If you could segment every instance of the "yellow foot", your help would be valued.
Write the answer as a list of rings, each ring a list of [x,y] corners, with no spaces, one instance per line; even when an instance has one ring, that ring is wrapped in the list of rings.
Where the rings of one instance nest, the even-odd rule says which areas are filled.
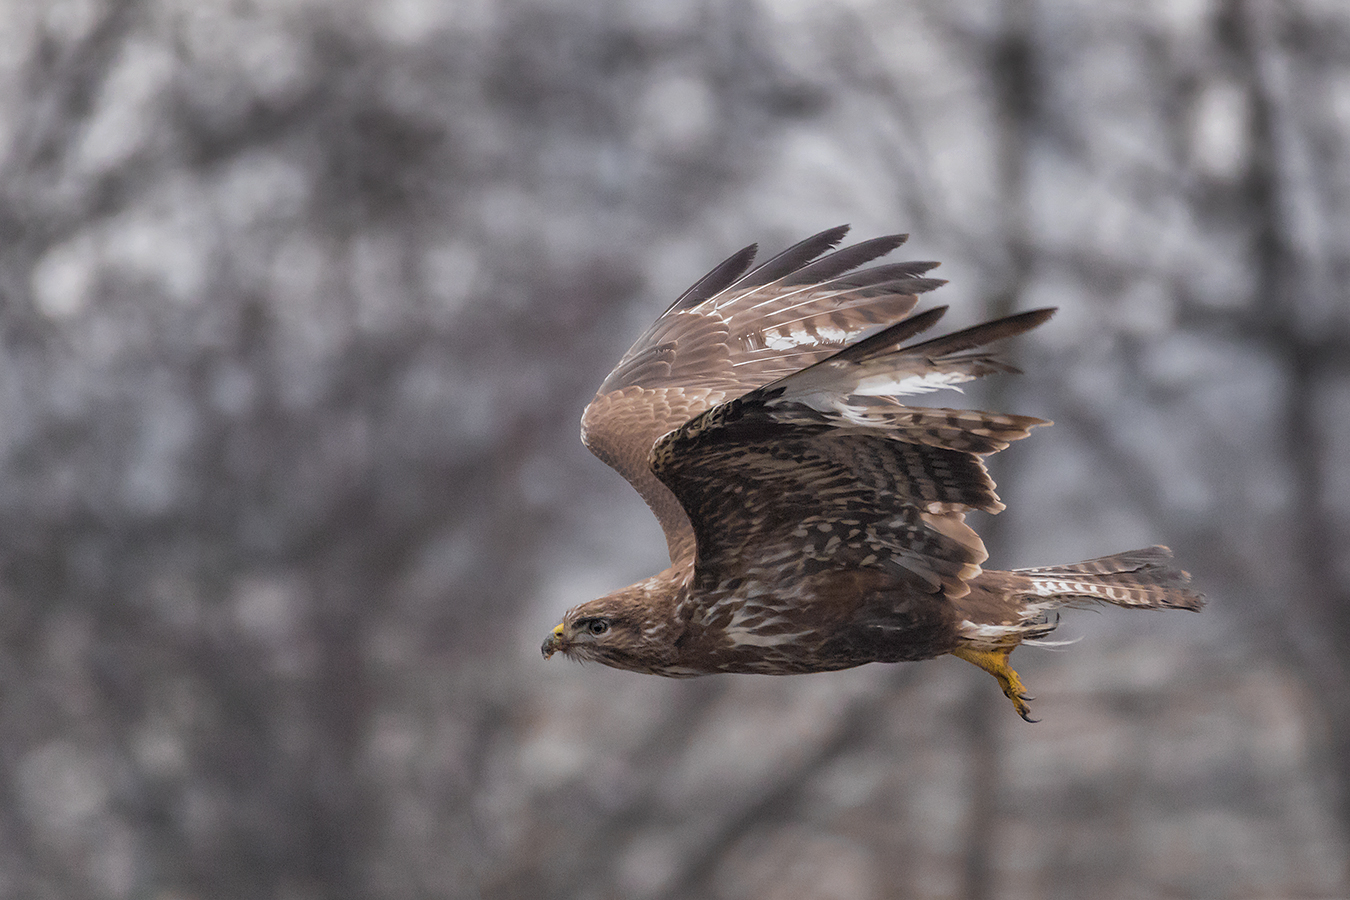
[[[1027,701],[1035,699],[1028,695],[1018,675],[1007,663],[1012,648],[997,650],[982,650],[963,648],[953,651],[953,655],[972,663],[995,677],[1005,695],[1010,699],[1019,715],[1027,722],[1035,722],[1040,721],[1031,717]]]

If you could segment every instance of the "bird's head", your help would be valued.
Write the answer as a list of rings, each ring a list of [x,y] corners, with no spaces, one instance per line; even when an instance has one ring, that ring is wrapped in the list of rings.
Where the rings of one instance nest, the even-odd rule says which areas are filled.
[[[651,620],[642,607],[621,596],[610,595],[573,608],[564,615],[563,621],[554,627],[541,646],[541,652],[546,660],[558,651],[571,659],[583,662],[597,662],[616,668],[649,673],[667,663],[673,651],[669,631],[664,622]]]

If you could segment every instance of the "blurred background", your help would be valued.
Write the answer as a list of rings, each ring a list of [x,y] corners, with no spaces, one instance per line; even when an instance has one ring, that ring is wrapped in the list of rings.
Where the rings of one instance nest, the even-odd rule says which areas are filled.
[[[904,0],[0,0],[0,896],[18,898],[637,898],[971,898],[1346,898],[1350,890],[1350,5],[1332,0]],[[954,659],[798,678],[724,677],[677,682],[540,659],[537,646],[565,608],[662,569],[666,545],[640,499],[577,441],[581,408],[633,337],[693,279],[748,242],[769,252],[843,221],[856,237],[912,232],[898,258],[942,259],[950,325],[1045,304],[1061,312],[1013,349],[1026,374],[982,385],[974,400],[1057,421],[995,460],[1007,513],[980,521],[996,567],[1045,565],[1165,542],[1212,600],[1204,614],[1071,613],[1060,630],[1073,647],[1016,654],[1043,722],[1024,725],[986,675]]]

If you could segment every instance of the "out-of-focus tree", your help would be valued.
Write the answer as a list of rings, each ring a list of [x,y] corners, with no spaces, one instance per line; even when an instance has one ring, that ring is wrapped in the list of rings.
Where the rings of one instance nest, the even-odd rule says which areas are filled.
[[[4,704],[0,704],[0,897],[732,897],[1336,895],[1350,891],[1350,549],[1345,503],[1350,465],[1350,304],[1340,276],[1350,265],[1350,13],[1333,4],[1299,3],[770,2],[11,0],[0,36],[0,625]],[[999,459],[1006,514],[982,524],[999,564],[1037,564],[1167,541],[1215,602],[1201,618],[1096,617],[1068,653],[1024,661],[1047,721],[1025,728],[969,666],[939,662],[800,679],[673,682],[540,663],[535,647],[562,608],[660,568],[664,545],[637,498],[575,440],[579,409],[630,339],[697,274],[752,239],[770,249],[843,220],[869,235],[910,229],[916,257],[943,259],[953,320],[1053,303],[1061,314],[1015,350],[1029,375],[991,385],[981,400],[1059,422]]]

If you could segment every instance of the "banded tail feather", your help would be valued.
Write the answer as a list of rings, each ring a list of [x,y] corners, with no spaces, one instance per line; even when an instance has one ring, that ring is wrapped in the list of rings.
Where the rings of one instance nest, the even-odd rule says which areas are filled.
[[[1082,600],[1101,602],[1129,608],[1200,610],[1204,604],[1203,596],[1186,588],[1191,578],[1188,573],[1169,564],[1172,554],[1168,547],[1156,545],[1144,549],[1124,552],[1068,565],[1012,570],[1030,579],[1031,596],[1063,601],[1053,605],[1069,605]]]

